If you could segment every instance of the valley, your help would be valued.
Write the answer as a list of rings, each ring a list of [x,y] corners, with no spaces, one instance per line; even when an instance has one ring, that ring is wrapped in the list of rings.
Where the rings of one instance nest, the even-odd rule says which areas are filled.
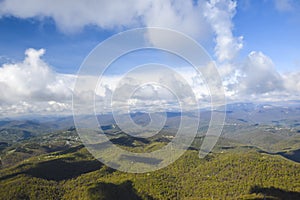
[[[191,146],[178,160],[167,167],[153,172],[138,174],[124,173],[108,167],[104,165],[93,157],[82,144],[74,126],[68,118],[62,118],[63,123],[55,123],[51,121],[32,121],[12,120],[1,121],[1,144],[0,199],[157,199],[295,199],[300,198],[300,140],[298,119],[299,115],[293,114],[294,117],[279,119],[278,122],[266,121],[259,123],[240,116],[241,110],[234,110],[227,116],[223,132],[212,152],[203,159],[198,158],[199,150],[204,137],[203,133],[207,128],[207,123],[199,128],[198,134]],[[122,132],[110,117],[106,117],[106,124],[102,124],[103,131],[115,145],[132,152],[152,152],[168,144],[174,136],[175,125],[180,115],[170,113],[168,118],[167,125],[156,135],[149,138],[141,138],[130,136]],[[140,121],[145,122],[145,114],[134,114]],[[276,108],[271,113],[281,112]],[[260,111],[256,113],[266,113]]]

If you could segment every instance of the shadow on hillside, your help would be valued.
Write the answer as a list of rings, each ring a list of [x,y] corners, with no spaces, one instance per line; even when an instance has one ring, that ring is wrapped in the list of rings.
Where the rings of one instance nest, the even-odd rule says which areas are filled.
[[[34,168],[30,168],[30,169],[24,172],[24,174],[26,174],[39,178],[50,180],[60,181],[61,180],[70,179],[78,176],[84,173],[86,173],[94,171],[100,169],[102,165],[99,161],[95,160],[88,161],[68,162],[64,160],[58,159],[57,160],[53,160],[40,163],[37,164]]]
[[[109,140],[114,144],[125,146],[132,147],[136,146],[134,144],[135,140],[136,141],[140,142],[144,144],[148,144],[151,142],[144,138],[131,137],[129,136],[121,136],[123,137],[116,138]]]
[[[282,156],[295,162],[296,162],[300,163],[300,149],[297,150],[296,150],[289,152],[279,152],[278,154]]]
[[[257,151],[260,153],[265,153],[271,155],[279,155],[283,157],[292,161],[300,163],[300,149],[296,149],[298,150],[294,150],[285,152],[278,152],[274,153],[261,150]]]
[[[277,188],[274,187],[266,188],[258,186],[254,186],[250,189],[250,193],[253,194],[253,193],[265,195],[265,197],[263,198],[261,198],[261,200],[264,199],[268,200],[268,199],[272,200],[270,199],[290,200],[295,199],[300,199],[300,193],[298,192],[287,191]],[[257,200],[259,200],[258,198]]]
[[[59,181],[74,178],[82,174],[90,172],[97,170],[101,168],[103,164],[102,164],[97,160],[88,160],[72,162],[65,160],[60,159],[56,159],[54,160],[53,160],[42,162],[36,164],[30,168],[24,171],[4,176],[0,178],[0,180],[3,180],[8,179],[21,174],[24,174],[43,179]]]
[[[139,196],[133,186],[131,181],[126,181],[118,185],[111,183],[106,183],[100,182],[93,186],[88,189],[88,196],[90,200],[137,200],[146,199],[150,200],[154,198],[148,195]]]

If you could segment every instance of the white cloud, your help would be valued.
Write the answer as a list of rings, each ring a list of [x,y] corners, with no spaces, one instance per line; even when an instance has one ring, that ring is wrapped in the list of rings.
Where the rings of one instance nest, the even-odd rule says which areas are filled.
[[[7,0],[0,3],[0,13],[3,15],[11,15],[22,18],[42,17],[49,17],[53,18],[60,29],[67,32],[76,31],[86,25],[96,25],[106,29],[109,28],[131,25],[138,22],[136,18],[138,13],[143,11],[145,6],[147,6],[147,2],[143,3],[134,0],[130,0],[125,3],[123,1],[119,0],[113,2],[102,0],[103,1],[95,0],[89,0],[85,1],[77,0],[62,0],[58,1],[48,0],[25,0],[22,4],[17,0]]]
[[[225,78],[223,84],[224,84],[228,101],[267,101],[290,100],[300,99],[300,87],[299,83],[300,77],[300,72],[287,73],[283,74],[278,72],[275,67],[273,61],[267,56],[261,52],[252,51],[247,57],[240,67],[234,66],[235,67],[230,66],[221,71],[221,75]]]
[[[300,95],[300,72],[294,72],[290,73],[286,73],[282,75],[284,86],[287,90],[289,90],[291,94],[293,94]]]
[[[243,45],[242,41],[244,40],[242,36],[238,37],[234,37],[232,32],[233,26],[232,18],[235,16],[237,3],[238,2],[230,0],[209,0],[206,4],[204,11],[204,15],[210,23],[215,34],[216,34],[215,43],[216,41],[215,53],[217,57],[220,62],[232,60],[238,53],[242,49]]]
[[[72,32],[77,31],[88,25],[92,25],[97,26],[103,29],[119,29],[144,26],[150,26],[168,28],[183,32],[201,42],[212,38],[212,33],[214,33],[216,42],[215,53],[219,61],[227,61],[234,58],[242,47],[242,37],[234,37],[232,32],[233,26],[232,19],[235,15],[237,3],[233,0],[159,0],[129,0],[125,2],[121,0],[108,1],[104,0],[89,0],[85,1],[75,0],[62,0],[58,1],[48,0],[24,0],[21,5],[18,0],[4,0],[0,2],[0,16],[15,16],[23,19],[32,18],[44,19],[45,18],[52,18],[60,29],[65,32]],[[150,33],[150,41],[163,43],[166,37],[154,35]]]
[[[206,1],[201,0],[196,4],[190,0],[163,0],[165,1],[157,0],[153,0],[149,5],[143,14],[144,20],[143,24],[147,26],[163,27],[177,30],[187,34],[198,39],[202,39],[206,38],[208,33],[210,32],[208,24],[203,15],[204,10],[204,2]]]
[[[74,76],[70,75],[57,74],[57,73],[53,71],[49,65],[40,58],[45,53],[44,49],[37,50],[33,49],[27,49],[25,53],[26,56],[23,62],[2,65],[0,69],[0,90],[2,95],[0,97],[0,104],[2,111],[5,106],[9,109],[15,108],[19,113],[24,109],[30,112],[36,108],[32,104],[39,102],[43,102],[47,104],[45,109],[47,109],[47,105],[53,108],[58,108],[63,106],[59,102],[64,102],[71,99],[72,92],[71,90],[74,80]],[[52,102],[51,105],[47,102]],[[53,103],[53,102],[57,102],[57,104]],[[58,107],[54,105],[60,105]]]
[[[97,104],[98,112],[103,112],[102,108],[110,109],[112,104],[114,109],[116,108],[125,112],[131,109],[143,108],[145,110],[165,110],[174,109],[179,110],[180,108],[185,109],[191,109],[191,107],[196,108],[195,102],[197,102],[196,99],[201,98],[204,91],[199,92],[199,88],[203,89],[203,86],[206,90],[204,83],[198,81],[198,85],[193,84],[195,80],[191,79],[195,76],[195,72],[189,71],[185,69],[181,71],[168,69],[160,66],[161,67],[155,66],[140,67],[126,74],[126,76],[107,76],[103,77],[97,88],[96,93],[98,96],[96,103]],[[194,102],[192,96],[195,95]],[[180,101],[183,105],[179,106]]]
[[[283,82],[280,74],[276,70],[272,60],[261,52],[257,52],[253,51],[248,56],[246,60],[242,69],[244,76],[240,79],[239,83],[240,87],[240,92],[244,94],[260,94],[270,92],[277,90],[283,90]]]
[[[130,74],[125,78],[120,75],[104,75],[96,90],[88,85],[90,81],[97,83],[98,77],[90,76],[82,77],[83,83],[78,94],[73,91],[76,76],[56,73],[51,68],[41,57],[46,51],[42,49],[40,50],[28,49],[24,61],[12,64],[4,64],[0,69],[0,112],[2,116],[18,114],[41,113],[45,114],[58,113],[71,113],[72,109],[72,93],[76,93],[79,99],[85,102],[93,102],[96,93],[96,112],[106,112],[111,110],[111,99],[119,83],[125,87],[124,93],[119,93],[114,102],[121,109],[128,109],[129,108],[133,110],[142,108],[147,111],[156,110],[178,110],[179,106],[175,94],[179,97],[183,99],[185,109],[191,109],[195,108],[195,104],[191,101],[190,94],[187,89],[191,89],[195,96],[201,107],[209,106],[210,100],[210,92],[204,79],[196,73],[192,67],[188,68],[174,68],[175,72],[171,72],[164,68],[146,69],[138,70]],[[300,79],[300,72],[281,74],[276,71],[272,60],[261,52],[251,52],[240,68],[229,66],[220,71],[224,81],[225,90],[228,101],[241,101],[245,100],[262,101],[269,101],[299,99],[300,89],[299,81]],[[215,79],[215,73],[211,73],[210,68],[207,67],[206,78]],[[130,98],[124,101],[130,88],[135,91]],[[94,111],[93,104],[91,103],[90,107],[84,111]],[[147,86],[146,82],[152,83]]]
[[[125,2],[122,0],[106,1],[108,0],[87,0],[83,1],[79,0],[62,0],[58,1],[48,0],[26,0],[21,3],[17,0],[4,0],[0,2],[0,16],[15,16],[21,18],[32,18],[34,17],[42,19],[46,17],[52,18],[60,29],[65,32],[72,32],[77,31],[85,26],[94,25],[104,29],[121,29],[125,27],[152,26],[170,28],[178,30],[188,34],[194,37],[201,38],[207,33],[208,28],[202,14],[202,0],[201,0],[196,4],[191,0],[142,0],[128,0]]]
[[[220,71],[228,100],[273,100],[299,98],[300,87],[299,83],[300,73],[279,74],[270,58],[261,52],[251,52],[241,66],[233,61],[243,46],[243,38],[234,36],[233,31],[234,25],[232,20],[236,12],[237,3],[233,0],[201,0],[197,2],[190,0],[130,0],[125,3],[121,0],[109,1],[87,0],[89,1],[69,0],[54,1],[50,0],[24,0],[21,5],[18,0],[2,0],[0,4],[0,16],[14,16],[25,19],[35,17],[42,19],[46,17],[52,18],[61,30],[67,32],[73,32],[89,25],[94,25],[106,29],[121,29],[125,27],[152,26],[165,27],[181,31],[200,40],[206,38],[212,31],[215,35],[215,54],[222,67]],[[71,112],[71,104],[75,75],[69,75],[56,73],[51,68],[41,57],[46,50],[27,49],[24,61],[17,63],[8,62],[0,67],[0,113],[4,115],[9,114],[36,113]],[[175,104],[174,98],[167,90],[152,86],[148,86],[137,92],[132,100],[128,99],[131,105],[150,108],[156,105],[173,109]],[[204,102],[209,102],[209,91],[202,79],[196,74],[188,70],[177,71],[188,83],[199,101]],[[128,81],[128,87],[134,87],[140,84],[139,80],[143,81],[152,78],[165,81],[164,83],[174,87],[178,94],[184,95],[186,91],[182,85],[178,85],[178,78],[162,71],[154,74],[142,72],[137,75],[136,82]],[[95,92],[102,108],[109,108],[112,95],[122,76],[104,76],[103,83]],[[94,98],[95,91],[84,85],[81,89],[89,88],[85,91],[73,92],[83,101]],[[279,10],[290,10],[291,1],[276,0],[275,3]],[[210,68],[206,68],[208,77],[214,80],[216,74],[211,72]],[[84,84],[89,84],[89,80],[97,81],[97,77],[82,77],[88,81]],[[152,36],[156,40],[161,43],[161,36]],[[0,58],[5,63],[7,58]],[[187,97],[186,101],[187,105],[189,101]],[[122,95],[118,96],[122,99]]]

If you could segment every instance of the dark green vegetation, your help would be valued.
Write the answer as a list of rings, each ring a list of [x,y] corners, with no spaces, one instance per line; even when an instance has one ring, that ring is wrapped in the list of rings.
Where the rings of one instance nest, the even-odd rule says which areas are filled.
[[[65,150],[69,149],[72,146],[76,146],[81,144],[78,136],[73,128],[62,131],[58,131],[51,133],[46,133],[34,136],[24,139],[20,139],[16,142],[0,142],[0,151],[1,163],[2,167],[6,167],[11,166],[18,162],[31,157],[43,154],[48,153]],[[2,141],[8,138],[6,135],[0,135]]]
[[[212,153],[203,159],[199,159],[198,152],[202,139],[201,134],[206,131],[207,127],[206,121],[210,116],[205,110],[202,115],[205,123],[200,125],[199,135],[189,149],[177,161],[165,168],[150,173],[138,174],[125,173],[109,168],[93,158],[81,143],[79,138],[68,118],[62,118],[58,120],[46,119],[40,122],[24,120],[12,121],[6,120],[0,122],[0,153],[2,166],[0,170],[0,199],[81,199],[85,200],[94,199],[106,200],[165,199],[257,199],[300,199],[300,111],[299,106],[293,109],[278,107],[273,108],[260,106],[256,107],[251,104],[243,104],[233,107],[229,107],[224,131]],[[106,116],[103,128],[113,143],[127,150],[138,152],[149,152],[157,150],[168,143],[172,138],[180,117],[179,113],[169,113],[167,125],[158,135],[147,139],[131,137],[123,133],[114,124],[110,116]],[[132,116],[142,124],[147,118],[144,113]]]
[[[34,151],[43,147],[44,143],[38,145],[33,142],[42,139],[37,137],[30,142],[19,143],[18,148],[22,148],[29,152],[33,152],[30,157],[20,162],[12,163],[10,167],[4,167],[0,172],[0,199],[126,199],[213,199],[295,199],[300,198],[300,164],[279,155],[273,155],[266,153],[255,147],[241,144],[236,141],[222,138],[213,152],[204,159],[198,159],[197,143],[201,143],[201,138],[196,139],[191,149],[186,152],[179,160],[165,168],[154,172],[142,174],[131,174],[119,172],[105,166],[91,156],[82,145],[72,144],[60,146],[62,149],[48,153],[45,149],[40,155]],[[167,143],[167,139],[161,135],[161,141],[158,136],[152,140],[141,140],[120,134],[119,137],[115,136],[115,143],[122,143],[122,146],[137,152],[142,148],[156,148]],[[58,137],[62,140],[66,138],[77,138],[76,133],[72,130],[43,135],[45,142],[54,145]],[[15,151],[8,155],[18,154],[21,152]]]

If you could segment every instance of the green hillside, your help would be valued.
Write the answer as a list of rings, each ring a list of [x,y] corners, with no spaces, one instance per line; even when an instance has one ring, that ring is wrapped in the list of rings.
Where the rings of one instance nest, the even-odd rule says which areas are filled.
[[[67,150],[32,157],[13,166],[0,170],[0,199],[124,199],[221,199],[295,199],[300,198],[300,164],[286,159],[279,155],[260,154],[256,148],[248,148],[236,145],[231,141],[223,140],[224,148],[219,144],[216,151],[203,159],[198,159],[198,150],[189,150],[176,162],[165,168],[154,172],[142,174],[132,174],[116,171],[105,166],[96,160],[81,146],[72,147]],[[228,148],[228,144],[232,144],[233,148]]]
[[[0,199],[79,199],[87,200],[94,199],[104,200],[167,199],[274,199],[300,199],[300,142],[298,135],[291,135],[281,140],[275,138],[282,137],[282,133],[269,134],[273,126],[253,126],[241,128],[231,125],[227,131],[231,131],[230,138],[220,137],[212,153],[203,159],[199,159],[198,154],[203,138],[200,134],[194,141],[188,151],[174,163],[163,169],[149,173],[139,174],[124,173],[110,168],[97,161],[83,146],[74,128],[39,134],[30,133],[26,138],[19,137],[19,133],[11,135],[0,133],[0,155],[1,159],[0,180]],[[117,129],[108,128],[105,133],[115,145],[127,150],[135,152],[152,152],[169,143],[175,132],[170,128],[165,128],[158,134],[149,138],[138,138],[129,136]],[[272,151],[250,144],[255,143],[271,147]],[[9,137],[15,137],[16,134],[20,139],[16,140]],[[271,146],[269,141],[275,141]],[[242,143],[246,137],[246,142]]]

